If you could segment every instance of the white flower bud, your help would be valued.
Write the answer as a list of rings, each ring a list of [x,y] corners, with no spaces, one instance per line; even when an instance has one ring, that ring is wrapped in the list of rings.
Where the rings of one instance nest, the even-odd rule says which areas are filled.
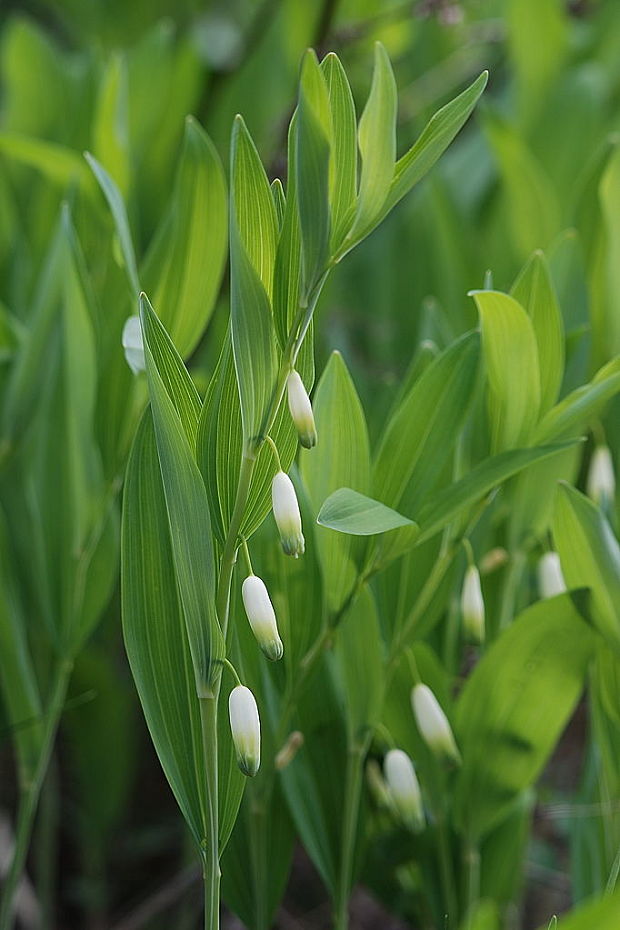
[[[405,752],[399,749],[393,749],[388,752],[384,760],[384,772],[390,798],[396,812],[407,826],[416,831],[423,829],[425,821],[419,784],[410,758]]]
[[[448,720],[431,689],[423,684],[416,684],[412,690],[411,697],[413,711],[419,731],[424,740],[435,754],[448,757],[460,763],[460,755]]]
[[[122,334],[122,345],[124,350],[126,361],[134,374],[144,371],[146,367],[144,348],[140,319],[136,314],[128,318],[125,323]]]
[[[559,556],[557,552],[553,551],[549,551],[540,558],[537,568],[538,582],[539,591],[542,598],[549,598],[564,593],[567,589],[563,575]]]
[[[287,381],[288,402],[290,413],[301,443],[305,448],[309,449],[316,445],[317,439],[316,428],[310,399],[300,376],[294,369],[289,375]]]
[[[280,470],[273,478],[272,489],[272,502],[274,517],[278,528],[283,549],[286,554],[296,557],[304,553],[305,543],[302,531],[300,511],[294,487],[288,475]]]
[[[464,629],[468,637],[476,643],[483,643],[485,636],[485,609],[478,569],[473,565],[469,565],[465,573],[461,599],[461,609]]]
[[[595,448],[592,456],[587,479],[587,494],[597,504],[603,506],[610,504],[613,500],[615,495],[615,478],[612,459],[610,451],[607,445],[600,445]]]
[[[260,764],[260,722],[257,705],[253,694],[247,687],[240,685],[232,690],[229,697],[229,715],[231,731],[239,768],[246,776],[255,776]]]
[[[262,579],[255,575],[249,575],[242,584],[242,598],[247,617],[255,637],[262,651],[268,658],[274,661],[280,659],[283,654],[283,645],[278,632],[275,612],[266,587]]]

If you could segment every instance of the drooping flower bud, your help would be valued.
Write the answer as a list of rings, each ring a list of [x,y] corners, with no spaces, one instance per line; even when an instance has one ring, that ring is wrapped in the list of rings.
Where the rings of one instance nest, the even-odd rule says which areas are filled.
[[[485,609],[478,569],[473,564],[466,569],[461,597],[461,608],[464,630],[468,637],[476,643],[483,643],[485,636]]]
[[[567,590],[558,553],[554,551],[549,551],[540,558],[537,568],[538,582],[539,591],[542,598],[549,598],[563,593]]]
[[[126,360],[132,371],[135,374],[145,370],[146,366],[143,340],[140,319],[136,314],[128,318],[125,323],[122,334],[122,344],[124,351]]]
[[[605,445],[600,445],[595,448],[592,456],[587,479],[587,494],[597,504],[603,507],[612,503],[615,495],[615,478],[612,459],[609,447]]]
[[[266,656],[273,661],[279,660],[283,654],[283,645],[278,632],[275,612],[266,587],[261,578],[252,574],[245,579],[242,585],[242,598],[247,617],[255,637],[261,649]]]
[[[390,798],[395,811],[409,828],[415,831],[423,829],[425,821],[420,788],[411,759],[405,752],[399,749],[393,749],[388,752],[384,760],[384,772]]]
[[[416,684],[412,690],[411,697],[413,711],[419,731],[426,743],[436,755],[448,757],[455,761],[460,762],[460,755],[448,720],[431,689],[423,684]]]
[[[285,553],[295,558],[304,553],[305,543],[302,530],[300,511],[294,487],[288,475],[280,470],[273,478],[272,487],[272,502],[274,517],[279,531],[282,547]]]
[[[305,448],[309,449],[316,445],[317,439],[316,428],[310,399],[298,371],[292,370],[289,375],[287,381],[288,404],[291,416],[299,437],[300,442]]]
[[[248,776],[254,776],[258,771],[260,764],[260,722],[257,705],[253,694],[247,687],[240,685],[232,690],[229,697],[229,715],[231,731],[238,764],[242,772]]]

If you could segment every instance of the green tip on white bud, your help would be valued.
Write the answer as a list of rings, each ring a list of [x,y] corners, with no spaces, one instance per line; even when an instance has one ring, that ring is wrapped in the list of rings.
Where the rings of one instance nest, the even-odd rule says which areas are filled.
[[[308,450],[317,444],[317,433],[310,399],[298,371],[292,370],[289,375],[287,381],[288,404],[292,420],[297,431],[300,443]]]
[[[143,340],[140,319],[137,315],[132,315],[126,321],[122,333],[122,344],[124,351],[126,360],[133,373],[137,374],[145,370],[146,366]]]
[[[288,475],[280,470],[273,478],[272,487],[272,504],[274,516],[279,531],[282,547],[285,553],[296,558],[304,553],[305,543],[302,531],[301,517],[295,489]]]
[[[587,494],[597,505],[604,506],[612,503],[615,496],[615,477],[612,458],[609,447],[605,445],[598,445],[592,455],[587,480]]]
[[[399,749],[392,749],[386,755],[384,761],[384,773],[390,799],[393,809],[407,827],[417,832],[424,828],[425,820],[419,783],[410,757],[403,751]]]
[[[283,645],[278,632],[277,623],[274,609],[266,587],[262,579],[255,575],[249,575],[242,584],[242,598],[246,614],[254,635],[263,653],[272,661],[279,660],[283,654]]]
[[[467,636],[476,643],[484,643],[485,633],[485,609],[478,569],[473,565],[469,565],[465,573],[461,599],[461,610],[464,630]]]
[[[436,755],[449,758],[456,762],[460,762],[460,755],[448,720],[431,689],[423,684],[416,684],[412,690],[411,697],[412,708],[419,731],[427,745]]]
[[[560,558],[557,552],[553,551],[549,551],[540,558],[537,568],[538,584],[540,594],[543,599],[550,598],[560,594],[565,593],[567,589],[561,566]]]
[[[244,774],[251,777],[257,774],[260,764],[260,722],[257,705],[253,694],[247,687],[240,685],[232,690],[229,697],[229,716],[232,737],[239,767]]]

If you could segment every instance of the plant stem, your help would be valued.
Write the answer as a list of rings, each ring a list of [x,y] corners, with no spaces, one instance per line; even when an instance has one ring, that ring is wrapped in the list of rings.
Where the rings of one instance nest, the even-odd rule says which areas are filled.
[[[447,920],[445,926],[456,927],[458,923],[457,916],[457,904],[453,866],[446,828],[446,821],[442,811],[437,817],[437,831],[439,860],[443,898]]]
[[[342,838],[340,854],[340,870],[335,902],[334,925],[335,930],[347,930],[349,917],[348,910],[348,905],[353,877],[353,871],[359,809],[362,781],[362,764],[371,737],[367,737],[362,745],[355,745],[350,748],[347,758],[347,764],[345,782],[344,812]]]
[[[64,702],[69,679],[73,666],[72,659],[62,659],[55,670],[50,699],[43,722],[43,730],[39,756],[32,776],[22,787],[19,803],[16,828],[15,847],[10,868],[4,883],[2,902],[0,909],[0,930],[10,930],[12,922],[14,897],[24,869],[40,794],[48,767],[56,733]]]
[[[220,889],[219,842],[218,809],[217,729],[217,713],[218,695],[200,699],[200,714],[206,784],[206,835],[203,842],[203,850],[204,912],[204,930],[219,930]]]
[[[523,572],[526,562],[526,553],[521,549],[517,549],[511,553],[502,594],[499,617],[499,632],[511,624],[514,618],[516,601],[518,591]]]

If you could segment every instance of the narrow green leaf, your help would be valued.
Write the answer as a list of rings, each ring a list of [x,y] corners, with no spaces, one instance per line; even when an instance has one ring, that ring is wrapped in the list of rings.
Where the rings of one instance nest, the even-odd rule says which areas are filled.
[[[411,388],[388,423],[379,444],[374,467],[373,491],[376,497],[390,506],[408,511],[418,508],[439,478],[442,469],[453,449],[468,409],[476,379],[479,354],[479,334],[469,333],[459,339],[432,362]]]
[[[592,614],[595,625],[614,647],[620,647],[620,547],[609,524],[599,509],[584,495],[569,485],[561,483],[557,491],[553,521],[553,535],[556,548],[560,555],[565,581],[570,588],[590,587],[592,591]]]
[[[123,502],[122,547],[122,616],[125,644],[131,668],[152,740],[172,790],[197,844],[201,843],[205,834],[206,787],[202,749],[199,706],[183,611],[179,600],[169,522],[151,412],[147,410],[138,429],[128,463]]]
[[[296,199],[298,207],[302,250],[302,300],[306,304],[310,294],[324,272],[328,260],[330,229],[329,182],[331,127],[331,115],[327,85],[313,50],[309,49],[303,58],[296,121],[295,168]]]
[[[231,144],[231,217],[234,211],[238,236],[252,267],[257,274],[268,297],[271,301],[273,289],[273,278],[278,232],[278,221],[274,202],[267,177],[259,155],[242,117],[238,115],[234,120]]]
[[[468,679],[457,702],[456,733],[463,757],[455,792],[456,818],[460,829],[470,837],[479,838],[485,834],[507,814],[519,793],[533,784],[553,749],[581,693],[594,642],[592,633],[582,616],[577,600],[567,594],[538,602],[524,612],[491,646]]]
[[[566,439],[583,431],[592,418],[598,416],[607,402],[620,390],[620,356],[609,362],[600,369],[589,384],[579,387],[548,411],[536,428],[534,438],[537,443]]]
[[[555,924],[543,925],[539,930],[563,930],[609,930],[616,930],[620,919],[620,892],[616,892],[597,900],[584,903],[569,913],[562,916]]]
[[[421,543],[429,539],[462,512],[485,496],[491,490],[528,466],[549,457],[562,453],[574,445],[573,441],[528,449],[511,450],[490,458],[477,465],[463,478],[438,493],[426,502],[414,516],[421,529],[417,542]]]
[[[161,319],[183,358],[187,357],[196,346],[213,311],[219,291],[226,258],[227,240],[227,199],[224,173],[217,151],[206,133],[193,118],[188,117],[170,205],[156,233],[140,274],[144,288],[152,297],[161,314]]]
[[[299,214],[297,206],[297,186],[295,180],[296,167],[297,117],[295,113],[289,127],[288,144],[288,175],[289,179],[284,219],[277,246],[274,270],[273,299],[273,311],[275,328],[280,346],[284,349],[300,306],[301,270],[301,238]]]
[[[169,524],[175,571],[195,674],[198,696],[209,696],[221,672],[220,662],[224,654],[224,643],[215,610],[216,578],[210,520],[206,490],[191,447],[174,404],[160,375],[149,344],[149,332],[146,321],[149,312],[144,301],[141,313],[149,391]]]
[[[539,416],[540,404],[540,368],[534,328],[525,310],[511,297],[496,291],[477,291],[472,293],[480,314],[483,347],[489,386],[489,410],[493,450],[499,451],[524,444],[528,441]],[[517,383],[520,390],[514,390]]]
[[[361,493],[369,491],[369,441],[363,409],[346,365],[340,353],[334,352],[330,357],[316,389],[313,401],[314,414],[319,439],[316,449],[301,452],[300,471],[316,516],[326,497],[342,485],[346,485]],[[317,526],[316,534],[327,602],[331,610],[337,611],[353,586],[357,575],[355,541]]]
[[[321,67],[327,84],[332,126],[332,144],[330,164],[330,185],[331,229],[330,250],[332,254],[336,252],[354,219],[357,193],[357,132],[355,108],[351,89],[344,69],[338,57],[334,53],[330,53],[322,60]]]
[[[147,341],[159,375],[179,417],[190,446],[194,449],[202,404],[190,375],[165,328],[153,309],[147,296],[143,293],[140,298],[141,313]]]
[[[365,536],[389,531],[400,527],[413,525],[413,522],[396,511],[375,500],[348,488],[340,488],[331,494],[324,502],[316,520],[319,524],[342,533]]]
[[[94,113],[92,135],[94,156],[112,178],[124,198],[128,196],[131,174],[129,143],[128,81],[125,59],[121,54],[117,53],[112,55],[101,79],[98,98]]]
[[[564,331],[562,317],[546,260],[542,252],[536,252],[523,268],[512,288],[511,295],[527,312],[532,321],[538,349],[540,376],[540,415],[544,414],[556,402],[562,381],[564,370]]]
[[[361,158],[361,174],[356,218],[348,238],[359,240],[365,236],[376,224],[384,206],[394,176],[396,156],[396,133],[397,93],[395,80],[387,53],[381,43],[375,42],[373,79],[368,99],[359,123],[358,141]]]
[[[485,87],[488,79],[488,72],[485,71],[462,93],[435,113],[412,148],[396,162],[394,173],[388,194],[380,214],[375,219],[376,226],[404,196],[424,177],[447,148],[468,118]],[[341,249],[337,258],[341,257],[356,243],[348,243],[346,249]]]
[[[133,242],[126,210],[122,196],[116,184],[108,173],[92,154],[86,152],[85,157],[101,188],[112,214],[123,260],[132,296],[136,298],[141,289],[139,279]]]
[[[77,183],[89,197],[94,191],[91,177],[78,153],[71,149],[53,142],[5,130],[0,132],[0,151],[9,157],[40,172],[52,183],[65,190]]]
[[[349,735],[349,746],[359,745],[370,727],[374,727],[379,719],[384,689],[383,648],[375,600],[369,588],[365,586],[359,596],[346,612],[339,624],[335,650],[335,658],[341,681],[343,700]]]

